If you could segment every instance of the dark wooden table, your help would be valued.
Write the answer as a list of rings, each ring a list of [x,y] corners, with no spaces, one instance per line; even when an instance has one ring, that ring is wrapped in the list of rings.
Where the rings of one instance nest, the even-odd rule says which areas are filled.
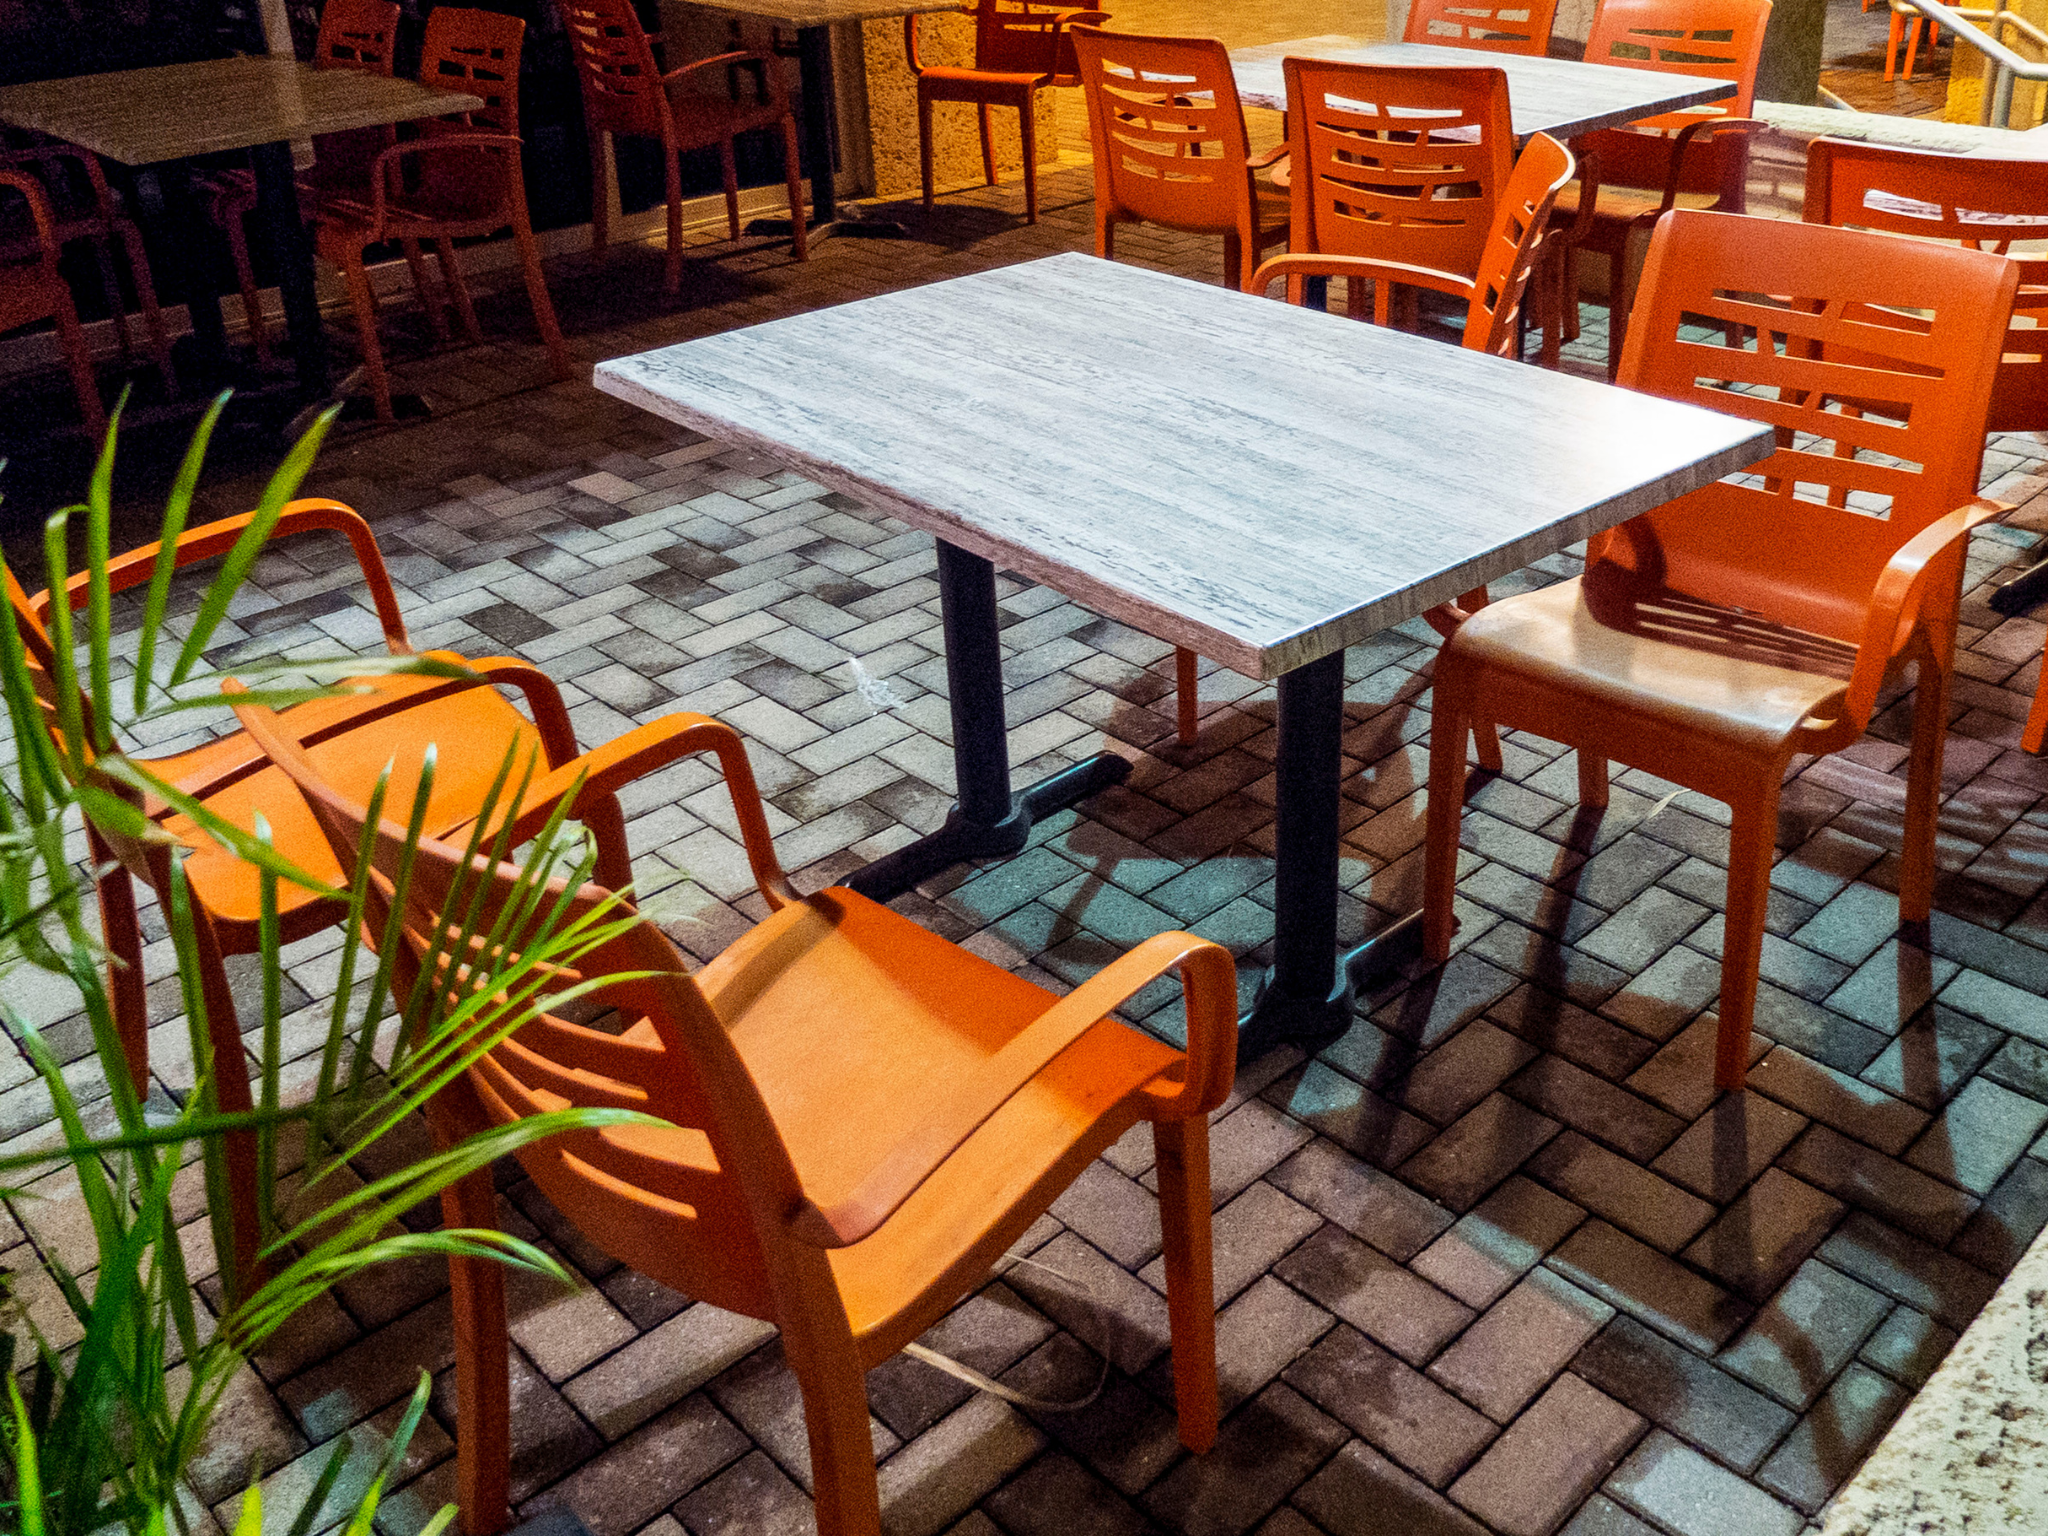
[[[754,448],[937,536],[959,800],[945,827],[854,874],[848,885],[882,899],[961,859],[1007,856],[1023,846],[1032,821],[1123,778],[1127,761],[1106,752],[1017,794],[1010,788],[994,585],[998,564],[1143,631],[1279,685],[1275,967],[1245,1026],[1246,1052],[1348,1028],[1355,977],[1389,950],[1338,957],[1336,929],[1344,647],[1768,455],[1772,434],[1757,424],[1333,316],[1070,253],[847,304],[605,363],[595,371],[598,388],[690,428]]]

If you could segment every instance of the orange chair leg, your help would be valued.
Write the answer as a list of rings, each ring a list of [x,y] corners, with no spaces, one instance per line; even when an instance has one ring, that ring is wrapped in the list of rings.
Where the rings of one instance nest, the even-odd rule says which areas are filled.
[[[132,224],[123,224],[122,233],[132,277],[152,350],[167,389],[173,390],[177,387],[169,337],[151,275],[146,252],[139,229]]]
[[[609,203],[607,183],[607,159],[605,147],[611,136],[602,132],[593,131],[587,136],[591,163],[593,195],[591,220],[592,230],[591,248],[593,255],[602,256],[607,247],[609,236]]]
[[[240,199],[224,202],[221,222],[226,232],[246,320],[256,355],[261,364],[268,366],[272,360],[268,335],[256,286],[244,219],[246,208]]]
[[[918,106],[922,198],[924,209],[932,209],[934,202],[934,165],[932,101],[920,91]]]
[[[1927,922],[1931,913],[1936,870],[1936,854],[1943,755],[1948,722],[1950,673],[1925,655],[1918,664],[1899,888],[1900,920],[1913,923]]]
[[[2038,684],[2023,731],[2021,745],[2028,753],[2040,753],[2048,736],[2048,650],[2044,650],[2044,671],[2042,681]]]
[[[1198,655],[1188,648],[1176,648],[1176,692],[1178,739],[1181,745],[1191,745],[1197,740],[1199,725]]]
[[[819,1532],[845,1536],[881,1536],[879,1495],[864,1378],[857,1368],[821,1369],[806,1361],[789,1329],[784,1330],[785,1352],[796,1374],[802,1397],[812,1465],[816,1525]]]
[[[548,351],[554,376],[560,382],[574,377],[575,368],[562,336],[542,269],[538,245],[528,220],[523,197],[517,200],[513,233],[521,257],[529,298],[537,328]]]
[[[1733,807],[1719,1014],[1716,1085],[1728,1091],[1740,1090],[1745,1082],[1776,833],[1779,785],[1775,777],[1765,777]]]
[[[1246,284],[1249,275],[1244,269],[1244,253],[1247,248],[1256,249],[1255,238],[1248,239],[1237,231],[1229,231],[1223,235],[1223,254],[1224,286],[1233,289],[1242,289]]]
[[[682,223],[682,194],[678,156],[673,152],[665,152],[666,246],[664,272],[664,292],[671,295],[679,291],[682,267],[683,238]]]
[[[1106,206],[1103,198],[1098,196],[1096,200],[1096,245],[1095,254],[1101,259],[1113,259],[1115,235],[1115,222],[1110,208]]]
[[[1489,772],[1499,773],[1504,771],[1504,761],[1497,726],[1490,720],[1476,719],[1470,724],[1475,754],[1481,767]]]
[[[133,360],[133,337],[109,241],[94,237],[91,243],[100,272],[102,287],[115,326],[119,350],[125,364]]]
[[[793,248],[797,261],[808,261],[807,211],[803,193],[796,127],[793,116],[784,116],[781,125],[784,147],[787,193],[793,232]]]
[[[53,319],[57,329],[82,416],[88,429],[96,436],[104,436],[107,420],[85,338],[68,291],[64,291]]]
[[[1916,17],[1909,21],[1907,32],[1907,44],[1904,68],[1904,77],[1910,82],[1915,72],[1917,52],[1925,29],[1929,24]]]
[[[1576,751],[1580,805],[1586,808],[1605,808],[1609,803],[1608,763],[1606,757],[1589,748],[1581,747]]]
[[[738,181],[733,139],[728,138],[720,142],[722,185],[728,218],[729,237],[736,242],[741,234]]]
[[[1579,288],[1578,250],[1576,246],[1566,246],[1562,257],[1560,279],[1561,284],[1560,307],[1563,325],[1563,340],[1568,343],[1577,341],[1581,333],[1581,327],[1578,298]]]
[[[103,936],[109,952],[109,986],[115,1023],[129,1075],[138,1099],[149,1092],[148,1012],[143,971],[142,943],[132,878],[126,869],[112,865],[114,857],[90,822],[86,823],[90,855],[96,867],[108,871],[96,881]]]
[[[194,905],[194,932],[207,1033],[213,1056],[213,1078],[218,1106],[227,1115],[250,1111],[254,1104],[237,1015],[218,943],[209,919]],[[261,1218],[257,1193],[257,1144],[254,1132],[230,1132],[223,1139],[233,1240],[232,1253],[216,1255],[225,1289],[231,1302],[247,1297],[260,1283]]]
[[[1020,125],[1023,159],[1023,170],[1027,210],[1027,224],[1038,223],[1038,207],[1036,183],[1036,156],[1035,105],[1032,93],[1027,93],[1020,111]]]
[[[1432,964],[1447,961],[1455,929],[1454,900],[1466,775],[1466,733],[1471,723],[1468,708],[1447,680],[1440,660],[1434,683],[1431,731],[1432,741],[1426,811],[1425,860],[1425,955]]]
[[[1215,1306],[1211,1233],[1211,1188],[1207,1120],[1199,1116],[1153,1123],[1167,1285],[1174,1389],[1179,1439],[1193,1454],[1203,1454],[1213,1446],[1218,1432],[1219,1405],[1215,1352]]]
[[[988,102],[977,103],[978,122],[986,185],[995,186],[997,181],[992,139],[991,110]]]
[[[1889,83],[1896,77],[1897,56],[1905,23],[1905,18],[1902,12],[1894,10],[1891,17],[1887,47],[1884,80]]]
[[[458,321],[465,339],[472,344],[481,344],[482,338],[471,296],[452,239],[443,238],[436,242],[435,252],[443,287],[452,298]]]
[[[471,1259],[452,1259],[450,1269],[458,1415],[457,1497],[466,1536],[495,1536],[509,1527],[510,1407],[508,1322],[502,1270],[498,1264]],[[443,1220],[449,1228],[491,1229],[497,1226],[495,1195],[489,1173],[477,1173],[442,1192]]]
[[[424,312],[437,343],[445,344],[451,339],[445,313],[446,301],[430,279],[420,243],[416,240],[402,240],[401,247],[412,278],[416,299]]]
[[[365,369],[371,388],[377,419],[386,422],[394,421],[389,380],[382,355],[370,285],[360,251],[350,251],[340,263],[349,292],[356,321]]]

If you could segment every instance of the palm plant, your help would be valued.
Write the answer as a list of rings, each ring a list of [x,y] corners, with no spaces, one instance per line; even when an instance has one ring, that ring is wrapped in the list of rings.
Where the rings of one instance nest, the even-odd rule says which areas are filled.
[[[230,825],[122,751],[135,730],[174,714],[225,706],[203,655],[283,510],[310,468],[333,413],[323,416],[288,453],[242,538],[226,555],[168,664],[157,649],[170,607],[174,557],[224,395],[201,423],[166,501],[162,554],[147,590],[133,677],[116,686],[113,606],[107,577],[117,410],[82,503],[51,516],[44,539],[49,590],[65,586],[70,522],[82,515],[88,593],[80,625],[61,600],[50,611],[55,658],[40,693],[17,626],[0,618],[0,682],[16,756],[0,788],[0,965],[31,966],[69,982],[84,1009],[108,1102],[88,1108],[46,1039],[0,991],[0,1022],[42,1078],[63,1145],[0,1158],[0,1185],[64,1165],[74,1171],[96,1237],[96,1269],[87,1277],[46,1254],[42,1260],[84,1336],[63,1351],[30,1327],[33,1360],[17,1361],[14,1337],[0,1334],[0,1529],[71,1536],[117,1529],[143,1536],[192,1528],[183,1481],[234,1372],[300,1309],[336,1283],[372,1265],[423,1255],[501,1262],[570,1281],[557,1262],[531,1244],[494,1230],[406,1231],[399,1215],[525,1144],[561,1130],[639,1119],[616,1111],[567,1111],[484,1132],[362,1184],[342,1172],[538,1009],[575,993],[575,961],[623,927],[616,907],[575,919],[544,902],[550,878],[583,884],[595,855],[555,817],[523,854],[526,919],[539,939],[511,954],[454,921],[463,986],[455,991],[425,973],[409,989],[394,982],[392,933],[365,946],[369,873],[351,890],[333,890],[272,847],[267,828]],[[195,1080],[168,1110],[129,1077],[105,973],[108,957],[85,914],[95,875],[72,855],[85,818],[122,837],[171,841],[139,808],[147,793],[261,870],[263,983],[254,1108],[230,1114],[219,1106],[187,884],[174,846],[165,916],[176,947]],[[280,880],[350,903],[324,1047],[311,1091],[289,1104],[282,1089]],[[209,1329],[197,1304],[173,1213],[172,1180],[190,1159],[203,1162],[218,1252],[227,1253],[224,1137],[250,1131],[256,1136],[262,1267]],[[395,669],[460,675],[463,669],[420,657],[285,658],[237,669],[254,698],[278,708],[332,694],[342,679]],[[510,814],[535,766],[508,758],[471,835],[471,854],[510,857]],[[347,1521],[351,1536],[366,1532],[383,1485],[427,1403],[424,1377],[390,1451]],[[329,1526],[347,1446],[339,1446],[290,1529],[294,1536]],[[235,1530],[275,1529],[253,1487]],[[435,766],[429,752],[413,804],[416,841]],[[404,912],[402,870],[390,911]]]

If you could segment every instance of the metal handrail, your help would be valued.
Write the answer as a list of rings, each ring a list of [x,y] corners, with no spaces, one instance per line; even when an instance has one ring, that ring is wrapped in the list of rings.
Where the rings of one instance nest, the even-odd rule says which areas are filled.
[[[2009,25],[2041,47],[2048,50],[2048,34],[2025,18],[2008,10],[1969,9],[1941,4],[1939,0],[1892,0],[1894,10],[1914,10],[1986,56],[1990,66],[1990,88],[1983,93],[1979,111],[1980,126],[2010,127],[2011,98],[2015,78],[2048,84],[2048,59],[2029,60],[2005,45],[2000,36]],[[1987,33],[1971,23],[1989,20],[1994,30]]]

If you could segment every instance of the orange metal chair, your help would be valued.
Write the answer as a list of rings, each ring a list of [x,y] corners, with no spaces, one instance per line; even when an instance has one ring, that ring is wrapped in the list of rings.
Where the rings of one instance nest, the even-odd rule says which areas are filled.
[[[1756,72],[1771,11],[1770,0],[1601,0],[1584,53],[1587,62],[1721,79],[1737,84],[1734,98],[1710,106],[1647,118],[1622,129],[1601,130],[1573,141],[1582,179],[1559,196],[1555,218],[1571,227],[1553,270],[1566,339],[1577,337],[1578,257],[1584,250],[1607,258],[1609,305],[1608,374],[1614,378],[1625,340],[1630,242],[1675,206],[1745,213],[1748,136],[1764,125],[1750,118]]]
[[[970,103],[977,107],[986,184],[997,185],[990,116],[991,106],[1011,107],[1019,112],[1028,223],[1037,223],[1035,93],[1039,88],[1078,84],[1073,48],[1063,35],[1063,27],[1074,23],[1101,24],[1111,19],[1102,11],[1049,9],[1007,0],[981,0],[968,10],[976,17],[975,63],[971,68],[925,65],[920,58],[917,14],[904,16],[905,45],[909,68],[916,81],[923,203],[929,209],[934,202],[932,106],[938,102]]]
[[[779,59],[768,49],[738,49],[663,72],[630,0],[558,0],[581,84],[592,165],[592,250],[601,255],[609,241],[605,137],[623,134],[656,137],[662,144],[667,218],[664,289],[672,294],[680,287],[682,264],[682,195],[678,154],[716,144],[720,151],[730,232],[734,241],[741,237],[734,138],[752,129],[779,129],[783,145],[787,194],[797,260],[807,260],[808,244],[796,128]],[[728,81],[727,95],[676,91],[683,82],[699,83],[708,78]],[[736,100],[736,78],[742,69],[758,77],[755,102]]]
[[[1903,40],[1906,47],[1904,74],[1909,81],[1914,74],[1917,54],[1924,38],[1931,55],[1938,40],[1934,22],[1919,12],[1893,5],[1887,43],[1884,79],[1889,83],[1896,79],[1898,50]],[[1869,9],[1869,0],[1865,1],[1864,10]]]
[[[366,694],[312,701],[288,712],[291,727],[334,781],[365,793],[386,760],[397,760],[409,791],[426,741],[442,742],[428,825],[446,832],[475,815],[509,746],[536,746],[552,767],[574,758],[578,750],[565,706],[551,680],[523,663],[495,657],[469,665],[523,691],[533,722],[489,688],[452,690],[446,679],[406,674],[365,676]],[[222,961],[260,948],[260,885],[257,870],[203,837],[176,808],[152,799],[143,806],[150,818],[193,846],[184,861],[199,942],[199,971],[222,1103],[231,1111],[251,1103],[239,1025]],[[135,759],[169,784],[245,830],[263,815],[277,846],[309,872],[333,882],[345,878],[298,792],[239,731],[176,755]],[[133,879],[140,878],[164,900],[170,868],[165,846],[114,836],[88,822],[105,940],[112,959],[110,993],[132,1080],[141,1094],[148,1084],[148,1008]],[[272,534],[273,541],[320,529],[346,535],[370,591],[391,654],[413,654],[375,538],[361,517],[338,502],[309,498],[288,505]],[[257,1233],[252,1142],[231,1146],[236,1252],[219,1256],[230,1287],[252,1271]],[[623,883],[631,869],[617,801],[600,793],[578,808],[597,841],[603,879]],[[47,622],[53,599],[47,591],[28,596],[8,570],[9,605],[33,666],[46,678],[54,655]],[[292,942],[345,917],[345,907],[281,883],[278,894],[283,937]],[[226,554],[250,522],[246,514],[186,531],[175,544],[179,567]],[[117,593],[150,580],[160,548],[152,543],[117,557],[109,564],[109,589]],[[80,609],[90,599],[86,572],[68,581],[69,605]]]
[[[482,341],[454,245],[455,239],[488,235],[510,227],[519,251],[530,305],[557,380],[567,380],[575,371],[557,323],[527,211],[516,110],[523,20],[494,12],[440,5],[429,15],[420,73],[422,83],[479,96],[486,105],[453,120],[428,120],[419,138],[395,144],[375,157],[366,189],[328,194],[315,203],[318,254],[342,270],[348,286],[378,420],[394,420],[390,388],[377,333],[377,307],[364,262],[364,249],[387,240],[399,240],[412,267],[416,292],[438,339],[448,338],[443,305],[452,301],[466,340]],[[446,300],[428,285],[420,247],[432,241]]]
[[[1158,935],[1060,999],[842,887],[799,900],[777,863],[742,741],[732,729],[700,715],[676,715],[646,726],[535,786],[512,837],[529,836],[578,782],[607,791],[692,753],[718,755],[768,917],[697,971],[645,920],[582,962],[584,976],[635,973],[578,1004],[617,1009],[616,1034],[549,1016],[524,1027],[431,1106],[438,1139],[568,1105],[633,1107],[670,1124],[563,1135],[518,1153],[526,1172],[590,1239],[625,1264],[700,1300],[777,1324],[803,1395],[821,1536],[878,1536],[881,1526],[864,1377],[981,1284],[992,1266],[1095,1156],[1139,1120],[1151,1121],[1155,1138],[1180,1441],[1200,1454],[1217,1432],[1207,1120],[1232,1083],[1236,1031],[1234,966],[1227,951],[1185,932]],[[466,1531],[485,1536],[505,1526],[509,1405],[501,1271],[464,1261],[455,1282],[461,1493]],[[402,968],[420,966],[445,910],[465,910],[480,886],[486,913],[504,909],[514,871],[429,842],[414,861]],[[245,728],[302,787],[340,859],[357,858],[367,811],[323,782],[274,715],[243,708]],[[1135,990],[1178,967],[1188,1001],[1186,1053],[1108,1017]],[[484,1173],[443,1198],[450,1224],[495,1225],[493,1186]],[[387,882],[405,857],[402,827],[386,819],[371,858]],[[589,885],[565,898],[582,913],[607,895]],[[515,923],[504,941],[516,953],[525,925]]]
[[[48,319],[54,321],[82,417],[88,429],[97,436],[105,431],[106,419],[88,350],[70,289],[57,268],[62,251],[58,222],[39,179],[26,171],[0,168],[0,208],[12,193],[24,200],[36,239],[32,248],[0,257],[0,333]]]
[[[321,12],[313,68],[347,70],[388,77],[393,74],[400,7],[396,0],[327,0]],[[258,206],[254,175],[246,170],[225,173],[216,180],[208,213],[228,236],[245,317],[258,360],[269,361],[269,331],[263,318],[244,221]],[[366,195],[377,155],[397,142],[396,129],[388,126],[349,130],[314,137],[315,164],[300,178],[303,191],[315,196],[345,191]],[[413,262],[416,286],[422,278],[416,247],[406,253]]]
[[[2048,239],[2048,162],[1967,158],[1821,138],[1808,147],[1804,218],[1809,223],[1848,226],[1949,241],[2011,255],[2021,277],[1989,410],[1986,432],[2048,430],[2048,255],[2009,253],[2010,244]],[[2048,680],[2038,686],[2021,739],[2024,750],[2038,753],[2048,739]]]
[[[1796,755],[1840,751],[1861,737],[1886,680],[1906,661],[1918,664],[1899,896],[1902,921],[1924,922],[1931,911],[1937,813],[1966,534],[2001,509],[1974,497],[1984,424],[2018,273],[1998,256],[1867,233],[1680,210],[1658,222],[1621,371],[1624,385],[1772,425],[1780,447],[1763,465],[1662,506],[1590,541],[1584,577],[1497,601],[1463,619],[1435,662],[1426,862],[1426,952],[1438,962],[1449,955],[1465,775],[1464,725],[1480,718],[1575,747],[1583,805],[1604,805],[1610,757],[1729,804],[1732,817],[1716,1082],[1733,1091],[1745,1078],[1781,783]],[[1698,340],[1701,321],[1757,337],[1754,348]],[[1844,397],[1885,402],[1859,409]]]
[[[36,142],[17,143],[0,150],[0,167],[33,175],[46,195],[53,220],[52,233],[59,248],[79,239],[91,243],[123,359],[133,358],[133,340],[113,252],[116,242],[123,246],[152,358],[167,388],[176,389],[169,335],[165,327],[140,229],[122,208],[96,155],[75,145],[40,139]],[[0,265],[39,261],[43,236],[41,226],[31,219],[0,219]]]
[[[1408,43],[1443,45],[1535,56],[1546,55],[1556,10],[1556,0],[1528,0],[1503,5],[1494,0],[1411,0],[1402,40]]]
[[[1288,239],[1286,202],[1258,185],[1255,173],[1284,158],[1285,146],[1252,158],[1227,50],[1214,39],[1134,36],[1082,25],[1069,28],[1088,109],[1095,170],[1096,255],[1112,258],[1117,223],[1150,222],[1181,230],[1223,234],[1225,285],[1244,289],[1266,248]]]

